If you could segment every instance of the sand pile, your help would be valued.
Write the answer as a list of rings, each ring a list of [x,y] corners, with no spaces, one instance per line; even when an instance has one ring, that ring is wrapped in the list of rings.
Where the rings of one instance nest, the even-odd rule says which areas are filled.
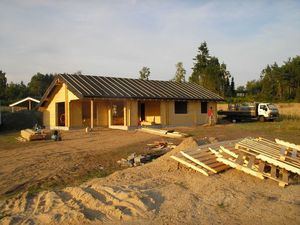
[[[58,191],[44,191],[34,195],[27,192],[5,202],[0,208],[1,217],[0,224],[296,224],[300,224],[300,185],[290,186],[284,189],[280,188],[271,181],[262,181],[234,170],[230,170],[222,174],[218,174],[211,177],[206,177],[196,172],[183,168],[179,168],[177,163],[169,157],[173,153],[189,148],[197,147],[197,143],[189,137],[170,153],[163,156],[151,163],[142,166],[119,171],[105,178],[94,179],[78,187],[68,187]]]

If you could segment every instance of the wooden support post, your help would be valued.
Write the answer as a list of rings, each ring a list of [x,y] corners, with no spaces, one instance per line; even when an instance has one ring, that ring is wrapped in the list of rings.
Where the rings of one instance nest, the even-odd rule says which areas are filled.
[[[69,115],[69,105],[68,94],[68,90],[66,85],[64,83],[65,97],[65,127],[69,127],[70,123],[69,125],[70,120]]]
[[[277,178],[276,174],[277,168],[276,166],[272,165],[271,166],[271,177],[276,178]]]
[[[124,126],[127,126],[127,118],[128,120],[127,115],[127,105],[125,104],[127,104],[126,100],[123,104],[123,112],[124,122],[123,120]]]
[[[90,126],[92,130],[94,127],[94,101],[95,100],[91,99],[91,119],[90,122],[91,120]]]
[[[252,165],[253,166],[255,161],[255,157],[254,156],[250,156],[249,161],[247,167],[251,169],[252,169]]]
[[[264,161],[260,161],[259,163],[259,167],[258,171],[261,173],[264,173],[265,163]]]
[[[282,170],[282,180],[286,183],[290,182],[289,181],[289,174],[287,170],[283,169]]]
[[[29,101],[29,110],[33,109],[32,108],[32,103],[30,99]]]

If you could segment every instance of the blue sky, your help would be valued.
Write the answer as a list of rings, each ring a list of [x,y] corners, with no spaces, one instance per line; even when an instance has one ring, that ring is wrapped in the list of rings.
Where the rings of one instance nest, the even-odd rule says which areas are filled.
[[[71,73],[81,70],[83,74],[128,77],[138,77],[138,71],[144,66],[150,67],[151,79],[168,80],[174,76],[176,63],[182,61],[189,77],[194,59],[201,42],[206,41],[211,54],[217,56],[221,62],[227,64],[228,69],[234,77],[237,85],[243,85],[249,80],[258,79],[262,69],[268,64],[276,62],[280,64],[289,58],[300,54],[300,1],[187,1],[167,0],[163,1],[115,0],[108,1],[102,0],[0,0],[0,69],[6,72],[9,81],[18,82],[22,80],[27,83],[32,75],[38,72],[47,73]]]

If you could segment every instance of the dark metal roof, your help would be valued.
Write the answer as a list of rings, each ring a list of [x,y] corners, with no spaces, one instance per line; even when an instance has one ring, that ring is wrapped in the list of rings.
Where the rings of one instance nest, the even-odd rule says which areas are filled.
[[[82,75],[59,74],[53,82],[58,79],[63,80],[71,91],[80,98],[122,98],[145,99],[158,99],[181,100],[197,100],[218,101],[222,101],[223,98],[209,90],[197,84],[188,82],[184,83],[180,83],[171,81],[147,80],[125,78],[83,75]],[[50,91],[48,88],[45,94]],[[49,88],[53,88],[51,84]]]

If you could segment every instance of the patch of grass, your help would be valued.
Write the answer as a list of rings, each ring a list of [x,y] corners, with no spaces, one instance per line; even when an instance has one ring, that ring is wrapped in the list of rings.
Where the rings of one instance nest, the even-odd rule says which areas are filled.
[[[217,204],[219,208],[224,209],[225,207],[225,206],[224,202],[219,203]]]
[[[0,143],[14,144],[19,142],[16,139],[17,136],[18,138],[19,134],[18,132],[12,132],[10,133],[1,133],[0,138]]]
[[[118,170],[119,169],[114,168],[110,168],[108,169],[98,170],[92,171],[88,173],[79,180],[78,183],[83,183],[91,179],[96,178],[100,178],[105,177],[109,175]]]
[[[285,120],[300,121],[300,115],[292,114],[286,114],[288,115],[282,114],[284,115],[280,115],[280,120],[287,121]]]

